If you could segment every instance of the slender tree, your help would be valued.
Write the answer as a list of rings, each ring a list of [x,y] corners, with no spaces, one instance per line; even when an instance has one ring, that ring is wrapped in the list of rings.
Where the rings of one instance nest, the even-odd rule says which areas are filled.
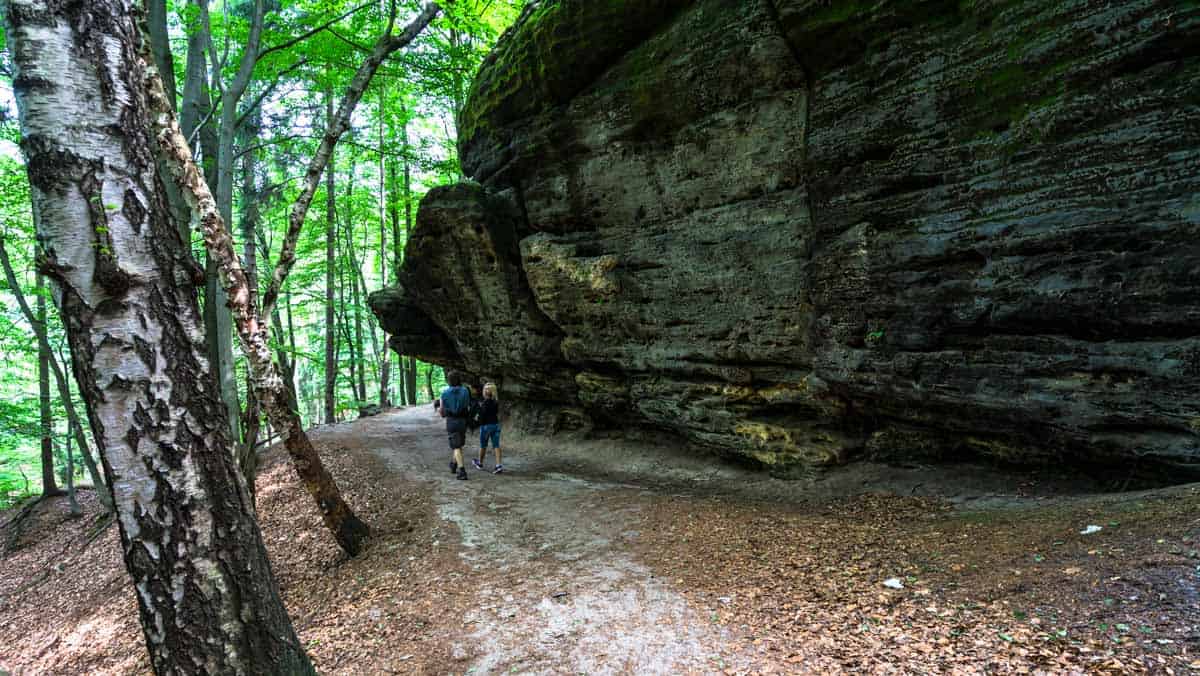
[[[151,78],[159,90],[153,107],[147,99],[146,74],[152,58],[133,19],[136,9],[132,0],[57,2],[50,0],[8,0],[7,33],[14,54],[17,97],[39,239],[46,249],[40,267],[53,280],[91,424],[114,494],[125,562],[133,581],[152,666],[156,673],[315,673],[294,632],[281,602],[245,487],[233,461],[225,411],[204,354],[194,285],[197,281],[156,171],[150,116],[174,119],[157,75]]]
[[[249,111],[245,122],[239,130],[242,147],[242,174],[241,229],[243,240],[243,265],[246,272],[250,305],[257,308],[258,303],[258,283],[256,245],[260,222],[259,193],[256,177],[256,152],[250,146],[257,137],[262,111],[257,107]],[[258,462],[256,448],[260,431],[261,407],[253,387],[247,387],[243,426],[243,441],[238,450],[238,463],[252,497],[255,495],[255,484]]]
[[[336,345],[337,341],[337,326],[335,314],[335,260],[337,236],[335,193],[335,159],[331,147],[328,168],[325,172],[326,184],[326,266],[325,289],[325,330],[324,393],[324,419],[326,424],[336,423],[336,384],[338,365]],[[334,116],[333,92],[326,90],[326,114],[327,126],[332,127]]]
[[[384,152],[385,134],[384,112],[386,105],[386,86],[381,85],[379,93],[378,114],[378,174],[379,264],[380,284],[385,287],[387,283],[388,255],[387,234],[387,207],[391,194],[386,183],[386,157]],[[389,390],[391,365],[390,358],[390,351],[387,347],[387,337],[386,332],[383,336],[383,349],[376,348],[380,363],[379,370],[379,406],[384,409],[391,406]],[[373,343],[376,335],[373,324],[370,331]],[[364,293],[368,292],[364,279]]]
[[[53,436],[53,419],[52,419],[49,369],[50,347],[38,340],[38,366],[40,441],[43,497],[57,496],[63,493],[56,485],[54,469]],[[43,277],[39,272],[36,276],[36,321],[42,328],[46,326],[46,307],[43,292],[44,288]],[[19,288],[9,282],[15,293],[20,293]]]
[[[40,350],[45,350],[47,354],[47,364],[54,376],[61,400],[67,415],[69,428],[80,448],[85,464],[104,509],[110,512],[113,508],[112,497],[105,482],[101,480],[101,473],[95,461],[89,453],[81,422],[76,411],[67,380],[62,368],[51,349],[45,323],[38,320],[29,307],[20,289],[2,238],[0,238],[0,263],[13,295],[23,315],[32,327]]]
[[[155,134],[161,152],[171,169],[172,177],[187,200],[204,235],[205,245],[210,257],[217,262],[221,281],[226,290],[240,340],[251,371],[251,383],[272,425],[283,437],[294,468],[321,511],[326,525],[342,548],[353,556],[360,552],[369,533],[367,526],[357,518],[342,497],[332,477],[324,466],[304,429],[299,414],[289,406],[290,400],[273,360],[265,325],[260,318],[260,311],[249,302],[251,297],[245,274],[234,248],[232,239],[213,197],[194,162],[186,142],[171,112],[157,76],[148,80]],[[264,300],[264,311],[269,312],[272,304]]]

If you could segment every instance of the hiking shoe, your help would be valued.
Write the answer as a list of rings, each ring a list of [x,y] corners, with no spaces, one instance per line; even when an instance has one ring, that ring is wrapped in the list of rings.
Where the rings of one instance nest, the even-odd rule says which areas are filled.
[[[453,473],[457,472],[459,468],[458,467],[457,463],[454,461],[450,461],[449,464],[450,469],[451,473]]]
[[[504,469],[503,470],[503,465],[497,465],[494,469],[492,473],[494,474],[498,474],[503,473]]]
[[[478,460],[473,458],[472,462],[474,467],[479,470],[483,470],[484,468],[483,464]]]
[[[456,478],[459,480],[468,480],[468,476],[465,468],[459,468]]]

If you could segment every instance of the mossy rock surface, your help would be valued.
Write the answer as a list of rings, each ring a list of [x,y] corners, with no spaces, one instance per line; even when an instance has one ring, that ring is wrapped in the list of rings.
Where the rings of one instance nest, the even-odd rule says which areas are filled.
[[[496,48],[484,61],[473,83],[459,121],[459,135],[464,162],[470,161],[468,149],[478,145],[498,143],[495,133],[500,127],[567,102],[591,83],[628,51],[659,30],[681,9],[691,4],[693,0],[543,0],[530,2],[516,23],[501,39]],[[468,175],[475,175],[474,167],[463,165]]]
[[[1200,477],[1200,175],[1200,106],[1200,3],[1157,0],[1044,2],[1037,0],[706,0],[643,2],[534,1],[482,69],[461,121],[463,167],[479,184],[428,193],[410,243],[398,298],[371,304],[408,354],[448,353],[441,363],[490,376],[545,429],[652,430],[783,475],[860,457],[899,462],[985,458],[1004,463],[1115,468],[1123,476],[1157,467],[1178,476]]]

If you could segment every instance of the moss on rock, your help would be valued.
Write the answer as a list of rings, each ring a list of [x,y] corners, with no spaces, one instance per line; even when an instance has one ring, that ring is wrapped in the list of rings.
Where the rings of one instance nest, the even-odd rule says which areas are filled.
[[[471,154],[466,150],[478,144],[494,144],[498,142],[490,132],[513,121],[536,114],[568,101],[600,75],[624,54],[661,28],[678,10],[691,4],[691,0],[543,0],[530,3],[516,23],[503,37],[481,66],[459,120],[459,136],[465,164]],[[473,176],[477,167],[464,165],[464,171]]]

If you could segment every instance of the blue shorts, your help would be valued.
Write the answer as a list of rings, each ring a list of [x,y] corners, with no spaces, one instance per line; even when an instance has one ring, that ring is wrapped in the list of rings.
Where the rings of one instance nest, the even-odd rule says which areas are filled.
[[[494,448],[500,448],[500,434],[501,432],[499,424],[487,424],[480,427],[480,449],[486,449],[490,438]]]

